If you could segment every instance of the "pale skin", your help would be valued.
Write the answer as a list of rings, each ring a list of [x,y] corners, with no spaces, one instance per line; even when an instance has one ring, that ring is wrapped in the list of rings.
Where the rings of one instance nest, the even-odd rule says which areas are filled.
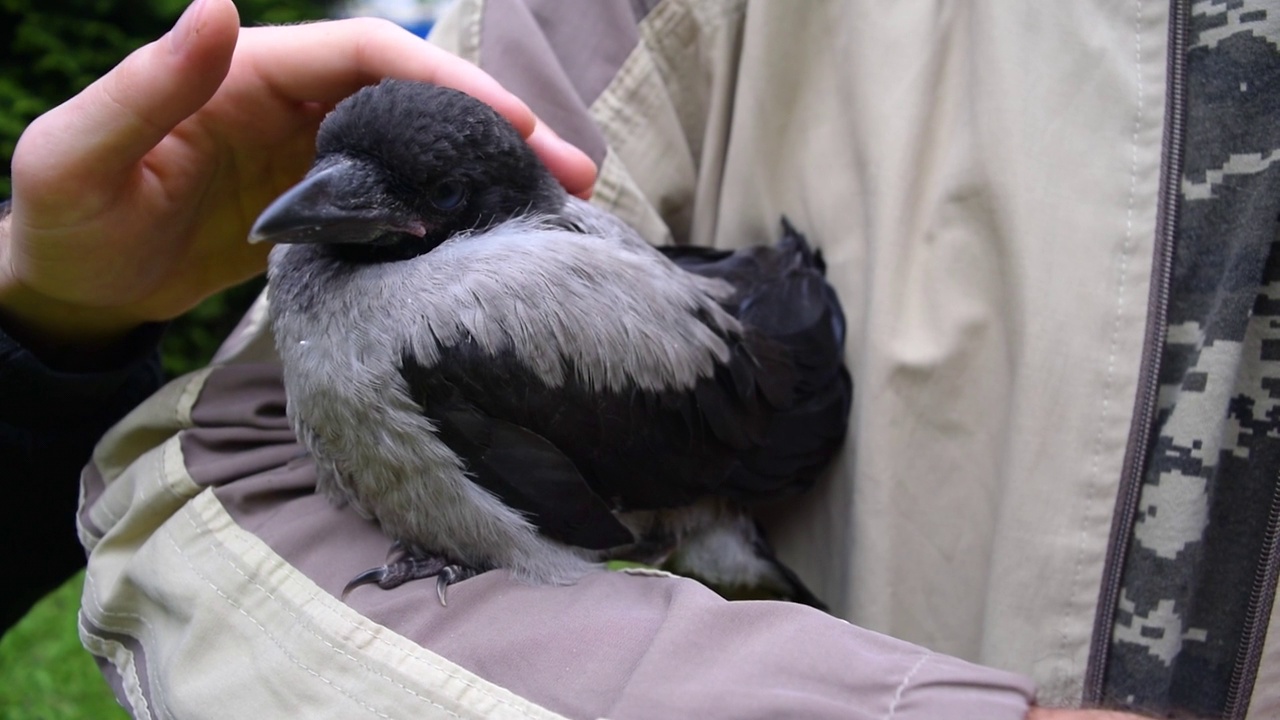
[[[285,27],[241,29],[232,0],[196,0],[169,34],[137,51],[81,93],[37,119],[24,131],[12,160],[13,212],[0,226],[0,312],[8,329],[47,360],[72,367],[109,349],[142,323],[173,319],[213,293],[263,272],[267,248],[244,242],[251,225],[264,206],[304,174],[313,157],[315,131],[326,110],[358,88],[387,76],[430,81],[462,90],[490,104],[514,124],[563,185],[579,197],[589,195],[597,170],[585,154],[558,138],[520,101],[484,72],[386,22],[361,19]],[[1026,720],[1141,720],[1124,712],[1031,708]]]

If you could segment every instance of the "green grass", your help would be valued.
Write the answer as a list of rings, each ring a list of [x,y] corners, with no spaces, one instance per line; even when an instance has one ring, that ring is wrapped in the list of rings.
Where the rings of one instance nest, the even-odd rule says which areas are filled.
[[[78,574],[39,603],[0,639],[0,719],[7,720],[128,720],[128,715],[116,702],[91,656],[81,645],[77,633],[77,616],[84,574]]]

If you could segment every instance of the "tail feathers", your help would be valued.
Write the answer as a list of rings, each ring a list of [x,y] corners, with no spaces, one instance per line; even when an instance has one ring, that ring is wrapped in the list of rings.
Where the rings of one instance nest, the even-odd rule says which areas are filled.
[[[800,369],[812,368],[820,377],[830,376],[833,368],[841,363],[846,332],[845,316],[836,292],[824,278],[825,264],[822,257],[794,227],[785,216],[781,221],[784,234],[774,246],[759,246],[733,251],[690,246],[668,246],[659,249],[682,268],[694,274],[726,280],[737,290],[727,302],[727,309],[753,332],[768,338],[785,348]]]
[[[780,221],[782,232],[782,237],[777,244],[778,251],[785,253],[793,253],[798,257],[803,266],[813,268],[820,274],[825,276],[826,270],[825,260],[820,250],[812,248],[804,235],[797,230],[786,215],[782,215]]]
[[[694,274],[726,280],[737,290],[725,306],[746,328],[754,362],[750,367],[754,372],[738,374],[785,384],[785,394],[772,385],[761,388],[775,410],[760,446],[742,455],[726,489],[740,497],[765,496],[811,485],[821,468],[833,457],[845,437],[853,390],[852,381],[843,361],[846,320],[837,293],[824,277],[826,266],[821,255],[784,215],[780,220],[782,236],[775,244],[730,251],[686,246],[661,248],[679,267]],[[775,402],[782,395],[786,402]]]
[[[729,484],[743,498],[767,496],[801,491],[810,487],[844,442],[852,403],[853,382],[843,360],[846,322],[837,294],[820,273],[824,268],[820,256],[784,216],[782,220],[783,237],[775,248],[788,257],[788,270],[746,289],[739,307],[739,318],[744,324],[765,335],[785,349],[793,367],[792,403],[773,415],[763,444],[740,457]]]
[[[784,345],[800,358],[838,358],[842,354],[846,328],[845,317],[837,294],[825,278],[826,265],[820,252],[814,249],[784,215],[781,220],[783,236],[773,248],[757,248],[755,272],[752,277],[741,276],[728,278],[739,289],[737,315],[741,321]]]
[[[805,236],[796,229],[785,216],[781,218],[782,235],[774,245],[759,245],[736,249],[727,249],[688,245],[674,245],[658,246],[658,250],[684,270],[703,276],[725,279],[737,287],[754,287],[797,271],[810,272],[820,277],[825,276],[826,264],[821,251],[812,247]]]
[[[736,314],[741,321],[768,336],[783,342],[787,337],[811,333],[829,335],[832,343],[843,345],[845,330],[844,314],[834,292],[821,276],[812,270],[790,273],[748,288],[739,302]]]

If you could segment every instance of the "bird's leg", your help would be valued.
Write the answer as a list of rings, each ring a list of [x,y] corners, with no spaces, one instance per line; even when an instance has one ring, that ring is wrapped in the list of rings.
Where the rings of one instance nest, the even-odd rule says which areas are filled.
[[[446,596],[447,587],[480,574],[481,570],[452,560],[442,555],[413,551],[397,541],[390,549],[385,564],[362,572],[347,583],[342,592],[343,599],[357,587],[368,584],[375,584],[384,589],[392,589],[412,580],[435,577],[438,596],[442,606],[447,605]]]
[[[391,545],[384,559],[384,564],[388,564],[392,562],[393,559],[402,557],[408,554],[409,552],[408,548],[400,541],[396,540]]]

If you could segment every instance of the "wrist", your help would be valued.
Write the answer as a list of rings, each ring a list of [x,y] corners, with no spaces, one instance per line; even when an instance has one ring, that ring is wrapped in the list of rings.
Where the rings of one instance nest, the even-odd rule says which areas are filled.
[[[127,335],[143,323],[113,308],[98,308],[67,302],[40,292],[23,283],[14,273],[10,252],[12,216],[7,214],[0,221],[0,329],[52,367],[68,370],[111,365]]]

